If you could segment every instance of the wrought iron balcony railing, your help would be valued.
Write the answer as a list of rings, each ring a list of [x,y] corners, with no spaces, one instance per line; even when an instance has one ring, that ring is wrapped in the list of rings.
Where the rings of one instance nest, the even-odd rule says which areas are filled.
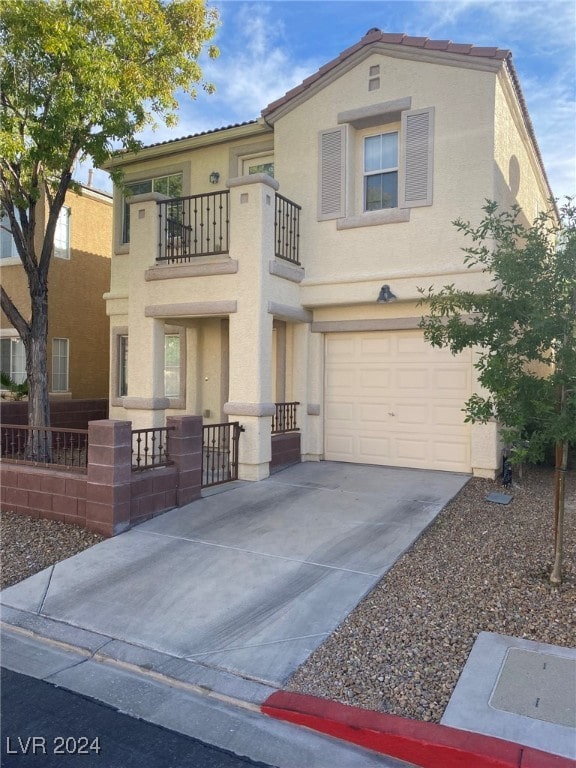
[[[229,253],[230,215],[229,190],[159,201],[158,206],[160,224],[157,263],[173,263],[192,262],[196,257],[225,254]],[[301,207],[277,193],[275,199],[275,229],[274,234],[275,256],[299,266],[300,216]]]
[[[229,253],[229,192],[226,190],[217,192],[165,200],[158,202],[160,225],[160,238],[157,262],[190,262],[194,257]]]

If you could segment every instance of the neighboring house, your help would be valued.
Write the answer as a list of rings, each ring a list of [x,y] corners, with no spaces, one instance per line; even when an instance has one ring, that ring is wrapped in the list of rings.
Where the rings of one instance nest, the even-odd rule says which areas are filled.
[[[131,419],[136,427],[162,426],[169,414],[201,414],[207,422],[240,421],[246,430],[240,441],[240,478],[257,480],[269,474],[271,419],[276,403],[296,402],[303,460],[330,460],[457,471],[493,477],[501,465],[497,425],[472,426],[463,422],[463,402],[478,389],[471,351],[454,357],[423,342],[418,288],[449,283],[481,291],[488,285],[488,277],[464,267],[462,248],[466,243],[451,222],[459,217],[478,222],[486,199],[497,200],[505,209],[518,202],[530,221],[552,196],[509,51],[384,33],[376,29],[263,111],[261,119],[155,145],[116,158],[112,165],[123,170],[129,195],[116,191],[111,290],[106,297],[111,324],[111,418]]]
[[[112,196],[83,185],[78,192],[69,191],[58,220],[48,280],[48,370],[50,397],[79,398],[107,398],[109,375],[109,323],[102,295],[109,289],[110,277],[112,230]],[[0,268],[3,287],[27,320],[30,315],[30,302],[26,274],[16,250],[8,219],[6,215],[1,219],[0,242]],[[19,384],[26,379],[24,344],[3,313],[0,317],[0,368]],[[44,206],[39,214],[38,246],[42,239],[48,207]]]

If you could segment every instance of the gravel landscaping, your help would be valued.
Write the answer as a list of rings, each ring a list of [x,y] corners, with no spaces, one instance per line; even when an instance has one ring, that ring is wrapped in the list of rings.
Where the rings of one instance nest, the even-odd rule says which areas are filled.
[[[104,537],[77,527],[59,522],[33,518],[10,512],[0,512],[0,588],[5,588],[22,580],[103,540]]]
[[[485,630],[558,645],[576,647],[576,472],[572,470],[567,477],[564,571],[564,583],[556,590],[547,583],[552,560],[553,510],[553,471],[539,467],[514,478],[513,501],[507,506],[486,502],[486,493],[503,488],[496,482],[473,478],[420,538],[340,626],[295,673],[287,688],[362,707],[424,720],[439,721],[478,633]],[[1,587],[6,587],[103,539],[99,536],[61,523],[28,518],[10,513],[1,513]]]
[[[479,631],[489,631],[556,645],[576,647],[576,473],[568,472],[567,485],[563,583],[559,589],[548,584],[553,552],[553,471],[539,468],[528,471],[512,488],[513,501],[505,506],[485,501],[486,493],[503,490],[497,482],[473,478],[413,546],[327,640],[300,667],[286,686],[291,690],[339,701],[347,704],[427,721],[439,722]]]

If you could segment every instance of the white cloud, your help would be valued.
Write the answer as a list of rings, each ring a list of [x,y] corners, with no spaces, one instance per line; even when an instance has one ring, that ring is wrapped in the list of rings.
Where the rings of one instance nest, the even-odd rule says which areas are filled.
[[[275,19],[273,3],[240,4],[235,8],[230,4],[223,10],[223,31],[226,31],[227,13],[234,11],[234,17],[229,26],[237,33],[224,37],[220,59],[206,64],[205,76],[215,84],[218,100],[225,103],[231,115],[240,120],[255,118],[267,104],[277,99],[313,72],[324,62],[313,60],[297,60],[290,53],[285,41],[284,28],[282,22]],[[240,37],[237,30],[242,30]]]
[[[457,30],[461,38],[456,42],[467,42],[484,45],[489,44],[505,47],[516,40],[516,50],[521,43],[535,50],[553,52],[559,48],[574,47],[574,31],[576,23],[576,10],[572,0],[432,0],[421,4],[420,21],[430,36],[444,35],[451,30]],[[462,39],[462,31],[466,32],[467,26],[470,30],[469,39]],[[481,19],[490,23],[478,24]]]

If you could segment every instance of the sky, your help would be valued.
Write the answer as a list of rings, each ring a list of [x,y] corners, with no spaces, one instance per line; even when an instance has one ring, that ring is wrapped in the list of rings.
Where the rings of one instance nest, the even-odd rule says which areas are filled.
[[[141,136],[145,144],[177,138],[257,118],[263,108],[363,37],[370,28],[377,27],[383,31],[510,49],[534,128],[554,197],[576,196],[576,4],[571,0],[259,0],[207,0],[207,5],[219,9],[221,23],[214,42],[220,48],[220,56],[214,61],[203,55],[200,60],[205,79],[215,85],[216,91],[211,96],[200,89],[196,99],[180,98],[180,122],[173,128],[146,129]],[[110,189],[105,172],[95,171],[94,186]],[[78,167],[77,179],[86,182],[87,167]]]

